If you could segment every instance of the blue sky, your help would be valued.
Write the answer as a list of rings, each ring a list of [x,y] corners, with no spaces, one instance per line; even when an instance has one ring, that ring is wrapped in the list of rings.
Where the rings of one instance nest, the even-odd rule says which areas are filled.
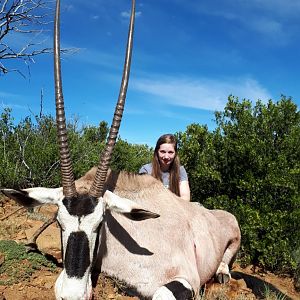
[[[155,0],[148,1],[137,0],[134,44],[131,74],[127,96],[127,101],[120,133],[121,138],[131,143],[154,145],[157,137],[164,133],[185,131],[187,125],[193,123],[206,124],[210,130],[214,129],[214,111],[223,109],[229,94],[255,101],[279,100],[281,95],[291,96],[299,109],[300,99],[299,81],[300,75],[300,1],[288,0]],[[115,103],[118,95],[123,65],[131,2],[127,0],[94,1],[78,0],[62,0],[61,33],[62,48],[79,48],[76,53],[63,55],[62,60],[63,84],[67,118],[78,119],[80,124],[96,125],[102,120],[111,123]],[[38,114],[40,110],[40,93],[43,88],[43,113],[54,114],[53,62],[51,54],[35,58],[35,63],[30,64],[30,77],[25,64],[19,62],[18,67],[26,76],[26,80],[15,72],[0,77],[0,102],[1,108],[8,106],[12,108],[14,117],[18,120],[32,113]],[[34,41],[43,41],[43,45],[52,46],[52,24],[36,37]],[[9,37],[9,42],[17,46],[24,44],[26,36],[20,34]]]

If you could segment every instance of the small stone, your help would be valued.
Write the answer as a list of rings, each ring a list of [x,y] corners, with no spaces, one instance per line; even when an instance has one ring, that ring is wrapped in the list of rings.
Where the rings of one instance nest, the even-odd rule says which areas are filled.
[[[53,286],[53,284],[49,282],[45,283],[45,286],[43,286],[47,289],[51,289]]]
[[[27,236],[26,235],[25,231],[23,230],[19,232],[18,232],[15,238],[17,240],[22,240],[26,239]]]

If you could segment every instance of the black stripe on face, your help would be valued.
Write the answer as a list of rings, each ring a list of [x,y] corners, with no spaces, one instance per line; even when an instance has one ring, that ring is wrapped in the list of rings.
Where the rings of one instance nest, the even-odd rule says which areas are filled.
[[[135,221],[140,221],[145,220],[151,218],[156,218],[160,217],[160,215],[143,209],[132,209],[131,212],[127,213],[123,213],[123,215],[124,215],[128,218]]]
[[[188,289],[181,283],[177,281],[173,281],[169,283],[164,286],[169,289],[177,300],[190,300],[194,299],[194,294],[192,290]]]
[[[65,198],[62,201],[64,205],[68,211],[70,215],[77,216],[79,217],[88,215],[92,213],[98,203],[97,199],[88,195],[84,194],[85,195],[78,195],[77,197]]]
[[[69,237],[67,243],[64,265],[67,275],[70,277],[82,278],[87,270],[91,263],[90,259],[89,242],[86,233],[82,231],[72,232]]]
[[[7,190],[3,189],[2,188],[1,192],[8,197],[15,200],[17,203],[23,206],[28,207],[33,207],[36,205],[38,205],[38,201],[30,197],[27,191],[18,190],[8,189]]]

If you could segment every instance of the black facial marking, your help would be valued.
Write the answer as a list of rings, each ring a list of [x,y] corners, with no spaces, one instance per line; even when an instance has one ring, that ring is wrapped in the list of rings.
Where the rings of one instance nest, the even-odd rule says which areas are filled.
[[[36,200],[30,197],[27,191],[7,189],[8,190],[5,189],[1,190],[1,192],[8,197],[15,200],[17,203],[25,207],[33,207],[38,204]]]
[[[107,211],[105,217],[106,224],[108,228],[110,233],[130,252],[134,254],[141,255],[150,256],[154,254],[153,252],[152,252],[148,249],[143,247],[143,245],[139,245],[137,241],[134,239],[132,237],[124,227],[114,218],[109,211]],[[101,242],[101,246],[105,246],[105,242],[103,239]]]
[[[155,213],[150,212],[146,210],[140,209],[132,209],[131,212],[127,213],[123,213],[126,217],[132,220],[138,221],[145,220],[151,218],[156,218],[160,217],[160,215]]]
[[[194,299],[194,294],[192,290],[188,289],[181,283],[177,281],[173,281],[165,285],[172,293],[176,299],[177,300],[190,300]]]
[[[64,198],[63,203],[70,215],[81,217],[84,216],[91,214],[94,210],[97,204],[98,204],[98,200],[95,198],[88,195],[79,195],[76,197],[68,198]]]
[[[100,235],[100,231],[102,226],[102,222],[101,222],[98,227],[97,230],[97,235],[95,243],[95,245],[93,253],[93,260],[92,267],[94,267],[97,259],[98,250],[99,250]]]
[[[72,232],[69,237],[67,243],[66,251],[65,256],[65,260],[64,264],[67,275],[70,277],[82,278],[84,274],[89,266],[91,262],[90,261],[89,242],[86,233],[82,231]]]

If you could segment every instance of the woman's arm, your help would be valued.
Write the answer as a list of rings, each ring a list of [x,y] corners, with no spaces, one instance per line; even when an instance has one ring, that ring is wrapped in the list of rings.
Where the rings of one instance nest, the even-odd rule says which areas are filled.
[[[180,193],[180,197],[185,200],[188,201],[190,201],[190,189],[188,180],[183,180],[185,181],[180,181],[179,185]]]
[[[152,165],[150,164],[145,164],[147,165],[143,165],[140,169],[138,173],[141,174],[151,174],[152,169]]]

